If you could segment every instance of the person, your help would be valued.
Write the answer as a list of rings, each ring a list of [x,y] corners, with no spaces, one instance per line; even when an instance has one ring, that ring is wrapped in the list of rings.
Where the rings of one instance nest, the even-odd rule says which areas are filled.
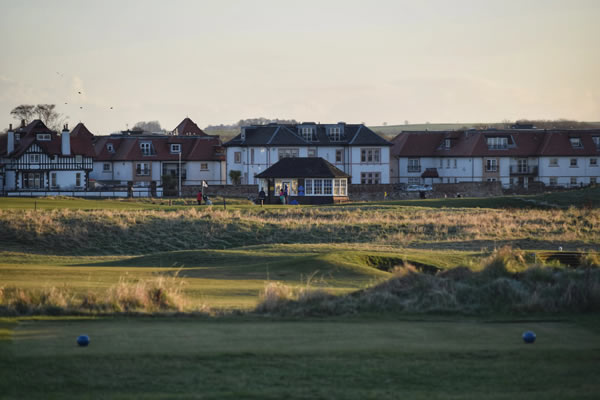
[[[198,205],[201,205],[202,201],[202,192],[200,191],[198,191],[197,197],[197,201]]]
[[[266,197],[266,195],[262,187],[261,187],[258,198],[258,200],[261,205],[263,204]]]
[[[285,204],[285,197],[283,189],[280,189],[279,197],[280,199],[281,204]]]
[[[283,191],[285,202],[284,204],[287,204],[288,202],[288,188],[287,184],[285,185],[284,186],[284,193]]]

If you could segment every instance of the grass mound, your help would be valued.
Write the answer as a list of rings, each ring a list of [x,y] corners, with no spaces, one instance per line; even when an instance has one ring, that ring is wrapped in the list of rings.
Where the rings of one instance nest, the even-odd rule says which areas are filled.
[[[183,281],[174,276],[168,277],[160,277],[143,280],[130,280],[123,278],[117,283],[109,288],[103,293],[89,292],[80,294],[67,287],[53,287],[38,289],[26,289],[11,287],[0,287],[0,315],[9,316],[38,315],[58,315],[141,313],[179,312],[187,310],[187,302],[182,293]],[[209,311],[205,306],[195,311],[204,312]]]
[[[291,289],[278,283],[275,288],[267,286],[256,312],[295,316],[308,315],[334,315],[366,312],[439,313],[481,314],[486,313],[517,313],[596,312],[600,311],[600,271],[597,264],[585,269],[564,269],[527,265],[521,252],[501,248],[484,262],[479,272],[461,267],[433,274],[425,273],[408,264],[394,269],[394,276],[379,285],[344,296],[334,296],[322,291],[312,294],[310,287],[300,291]]]

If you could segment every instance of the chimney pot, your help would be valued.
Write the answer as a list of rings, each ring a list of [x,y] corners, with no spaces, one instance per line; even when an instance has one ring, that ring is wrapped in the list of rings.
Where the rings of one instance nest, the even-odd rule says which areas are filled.
[[[25,119],[22,119],[21,122],[21,127],[25,127]]]
[[[13,127],[12,129],[12,124],[13,123],[9,124],[9,130],[12,131]]]

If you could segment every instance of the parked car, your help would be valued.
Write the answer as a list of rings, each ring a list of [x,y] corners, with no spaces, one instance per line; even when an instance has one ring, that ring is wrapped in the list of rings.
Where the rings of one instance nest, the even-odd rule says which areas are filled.
[[[409,185],[408,187],[407,185],[406,191],[416,191],[420,192],[425,191],[430,191],[432,190],[432,186],[430,185]]]

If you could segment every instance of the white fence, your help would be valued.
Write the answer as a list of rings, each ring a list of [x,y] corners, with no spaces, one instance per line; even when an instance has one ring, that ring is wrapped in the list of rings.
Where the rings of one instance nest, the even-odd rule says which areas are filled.
[[[126,190],[102,191],[8,191],[5,196],[12,197],[40,197],[61,196],[65,196],[87,198],[125,198],[129,197],[128,191]],[[151,188],[147,188],[133,188],[131,191],[131,197],[138,198],[158,197],[159,198],[163,196],[163,192],[162,187],[156,187],[156,196],[152,196]]]

